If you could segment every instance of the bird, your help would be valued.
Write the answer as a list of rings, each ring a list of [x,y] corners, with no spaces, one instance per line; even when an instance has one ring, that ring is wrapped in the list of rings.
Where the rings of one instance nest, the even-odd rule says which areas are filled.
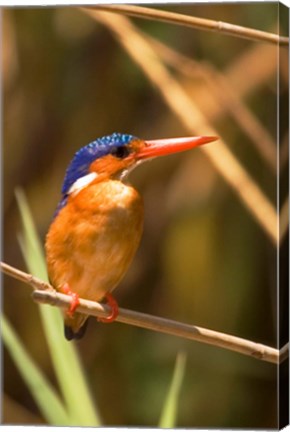
[[[187,150],[217,140],[215,136],[180,137],[151,140],[144,140],[129,134],[115,133],[98,138],[78,150],[69,164],[65,174],[61,191],[61,196],[48,230],[45,241],[46,262],[49,280],[54,289],[71,296],[70,306],[64,314],[64,335],[67,340],[82,339],[87,326],[88,316],[77,311],[79,297],[94,301],[106,300],[111,309],[110,315],[98,320],[102,322],[113,322],[118,314],[118,305],[112,293],[127,271],[138,248],[142,234],[144,209],[142,198],[137,190],[128,181],[128,174],[140,164],[153,158]]]

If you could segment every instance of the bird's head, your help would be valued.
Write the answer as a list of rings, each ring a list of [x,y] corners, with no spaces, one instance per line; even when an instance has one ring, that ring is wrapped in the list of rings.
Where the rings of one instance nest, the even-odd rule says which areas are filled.
[[[176,138],[144,141],[132,135],[117,133],[111,135],[99,138],[78,150],[68,167],[66,173],[62,188],[62,195],[64,196],[69,194],[76,189],[88,184],[96,178],[100,176],[102,179],[111,178],[123,179],[135,166],[146,160],[161,156],[183,151],[208,143],[218,138],[205,136],[198,137]]]
[[[75,154],[67,169],[62,188],[62,197],[55,214],[55,216],[66,203],[69,195],[76,193],[97,179],[100,181],[108,179],[118,179],[123,180],[130,171],[136,166],[144,161],[160,156],[183,151],[208,143],[217,139],[217,137],[203,136],[197,137],[175,138],[144,141],[132,135],[117,133],[99,138],[78,150]]]

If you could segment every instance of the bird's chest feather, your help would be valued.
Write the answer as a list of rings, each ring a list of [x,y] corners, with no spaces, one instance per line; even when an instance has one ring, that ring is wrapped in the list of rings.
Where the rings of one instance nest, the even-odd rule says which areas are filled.
[[[67,204],[60,212],[51,226],[47,236],[46,247],[49,276],[54,286],[58,289],[65,283],[69,283],[72,289],[87,298],[98,300],[108,291],[112,290],[123,276],[129,266],[139,244],[143,226],[143,206],[140,196],[133,188],[118,181],[109,181],[90,185],[79,192],[74,196],[70,197]]]

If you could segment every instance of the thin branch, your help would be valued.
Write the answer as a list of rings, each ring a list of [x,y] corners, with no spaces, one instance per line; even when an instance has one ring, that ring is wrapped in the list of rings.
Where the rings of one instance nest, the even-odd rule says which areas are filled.
[[[0,262],[0,268],[3,273],[27,284],[31,285],[34,289],[39,290],[50,290],[54,291],[54,288],[49,284],[29,274],[18,269],[3,262]]]
[[[289,38],[285,37],[279,37],[279,35],[246,27],[235,25],[229,23],[196,17],[186,15],[167,11],[139,6],[129,5],[100,5],[96,8],[103,10],[115,12],[141,18],[150,19],[167,22],[174,24],[205,30],[215,31],[223,34],[230,35],[241,38],[249,39],[255,41],[260,41],[269,43],[278,44],[285,46],[289,45]]]
[[[223,333],[192,325],[185,324],[171,320],[124,309],[120,308],[116,321],[183,338],[197,341],[240,353],[257,359],[276,364],[279,364],[279,350],[268,346]],[[2,271],[9,275],[30,285],[34,288],[40,288],[35,290],[32,295],[34,300],[38,302],[64,308],[69,308],[71,301],[71,296],[56,292],[53,287],[26,273],[4,263],[0,263],[0,267]],[[80,304],[78,307],[78,311],[87,315],[104,317],[110,312],[109,307],[96,302],[80,299]],[[288,349],[283,347],[283,352]]]
[[[170,109],[175,113],[189,133],[197,131],[202,134],[213,135],[219,135],[181,86],[165,66],[140,31],[138,31],[128,19],[114,14],[86,8],[79,8],[85,13],[108,27],[116,37],[118,41],[126,50],[150,81],[157,88]],[[277,216],[275,208],[221,139],[212,146],[204,146],[200,148],[207,156],[221,175],[237,193],[276,246],[278,238],[277,225]]]
[[[178,322],[171,320],[120,308],[116,321],[160,332],[187,339],[194,340],[223,348],[244,354],[258,359],[277,364],[279,361],[279,351],[270,347],[230,335],[199,327]],[[38,302],[66,308],[70,306],[71,300],[69,296],[57,292],[45,291],[37,291],[33,292],[33,299]],[[99,317],[100,316],[104,317],[110,312],[109,307],[96,302],[80,299],[80,304],[78,307],[78,311],[88,315]]]

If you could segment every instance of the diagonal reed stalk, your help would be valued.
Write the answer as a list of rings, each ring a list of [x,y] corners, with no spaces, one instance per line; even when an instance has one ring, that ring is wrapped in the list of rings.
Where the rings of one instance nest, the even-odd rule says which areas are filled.
[[[246,134],[270,169],[275,176],[277,170],[276,153],[276,146],[270,134],[264,126],[241,101],[241,96],[237,94],[229,79],[208,63],[201,63],[190,58],[178,52],[169,46],[153,37],[146,37],[154,47],[161,58],[167,64],[189,79],[197,77],[202,79],[211,96],[219,107],[219,112],[210,113],[210,118],[214,120],[217,117],[224,114],[228,114],[232,116],[240,127]]]
[[[148,79],[151,84],[155,86],[168,106],[190,133],[196,133],[214,135],[219,135],[201,112],[182,87],[165,66],[154,50],[143,35],[127,18],[111,13],[85,8],[79,8],[85,13],[108,28],[140,68]],[[236,193],[268,235],[276,247],[278,239],[277,215],[274,207],[255,182],[227,147],[221,138],[214,146],[201,148],[217,170]]]

